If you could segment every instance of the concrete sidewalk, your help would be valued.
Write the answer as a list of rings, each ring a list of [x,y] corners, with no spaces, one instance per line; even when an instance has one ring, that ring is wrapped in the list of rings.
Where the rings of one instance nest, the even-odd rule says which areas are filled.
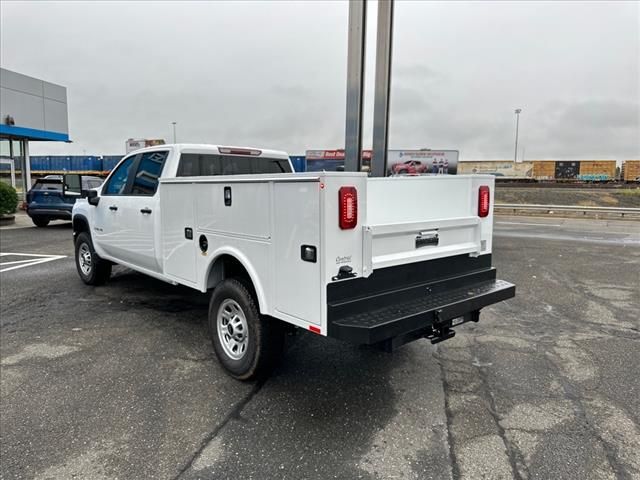
[[[23,211],[17,211],[15,214],[15,222],[11,224],[5,225],[0,225],[0,230],[8,230],[24,228],[37,228],[33,223],[30,217]],[[69,220],[52,220],[49,225],[58,225],[71,222]]]

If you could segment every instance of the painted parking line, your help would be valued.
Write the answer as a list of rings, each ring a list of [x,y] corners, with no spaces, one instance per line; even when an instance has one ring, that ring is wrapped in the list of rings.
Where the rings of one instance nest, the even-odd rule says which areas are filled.
[[[64,258],[66,258],[66,255],[52,255],[40,254],[16,253],[2,252],[0,255],[0,273],[36,265]],[[24,260],[18,260],[3,262],[1,257],[7,257],[5,256],[22,257],[29,257]]]

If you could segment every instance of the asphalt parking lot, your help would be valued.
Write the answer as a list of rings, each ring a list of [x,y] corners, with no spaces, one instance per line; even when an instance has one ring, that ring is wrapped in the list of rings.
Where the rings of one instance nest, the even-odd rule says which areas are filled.
[[[480,323],[462,326],[455,338],[433,347],[427,340],[412,343],[391,354],[347,344],[303,332],[292,338],[282,365],[263,383],[240,383],[227,376],[218,365],[205,331],[208,297],[185,288],[174,287],[118,267],[108,285],[96,288],[83,285],[74,268],[70,224],[56,223],[47,228],[4,229],[0,233],[1,336],[0,341],[0,479],[119,478],[194,479],[198,478],[367,479],[582,479],[640,479],[640,222],[497,217],[493,259],[501,278],[518,284],[516,298],[483,311]]]

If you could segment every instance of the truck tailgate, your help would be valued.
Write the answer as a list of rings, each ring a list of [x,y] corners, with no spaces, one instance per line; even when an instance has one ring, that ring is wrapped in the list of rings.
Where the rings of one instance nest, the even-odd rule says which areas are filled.
[[[488,186],[492,196],[494,181],[492,176],[423,176],[379,179],[369,179],[367,186],[367,221],[364,227],[363,244],[363,263],[366,267],[365,271],[370,273],[380,268],[464,254],[479,255],[490,251],[492,220],[491,212],[484,218],[478,217],[478,191],[480,186]]]

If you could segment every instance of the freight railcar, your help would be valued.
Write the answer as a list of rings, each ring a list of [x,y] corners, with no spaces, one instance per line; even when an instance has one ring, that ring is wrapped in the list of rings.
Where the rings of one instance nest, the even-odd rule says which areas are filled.
[[[538,181],[571,181],[594,182],[608,182],[616,180],[616,160],[564,160],[560,161],[548,160],[533,160],[533,178]]]
[[[533,178],[533,162],[522,162],[491,160],[483,161],[463,161],[458,164],[458,174],[490,174],[495,176],[499,179],[527,180]]]
[[[640,182],[640,160],[625,160],[622,165],[621,179],[625,182]]]

